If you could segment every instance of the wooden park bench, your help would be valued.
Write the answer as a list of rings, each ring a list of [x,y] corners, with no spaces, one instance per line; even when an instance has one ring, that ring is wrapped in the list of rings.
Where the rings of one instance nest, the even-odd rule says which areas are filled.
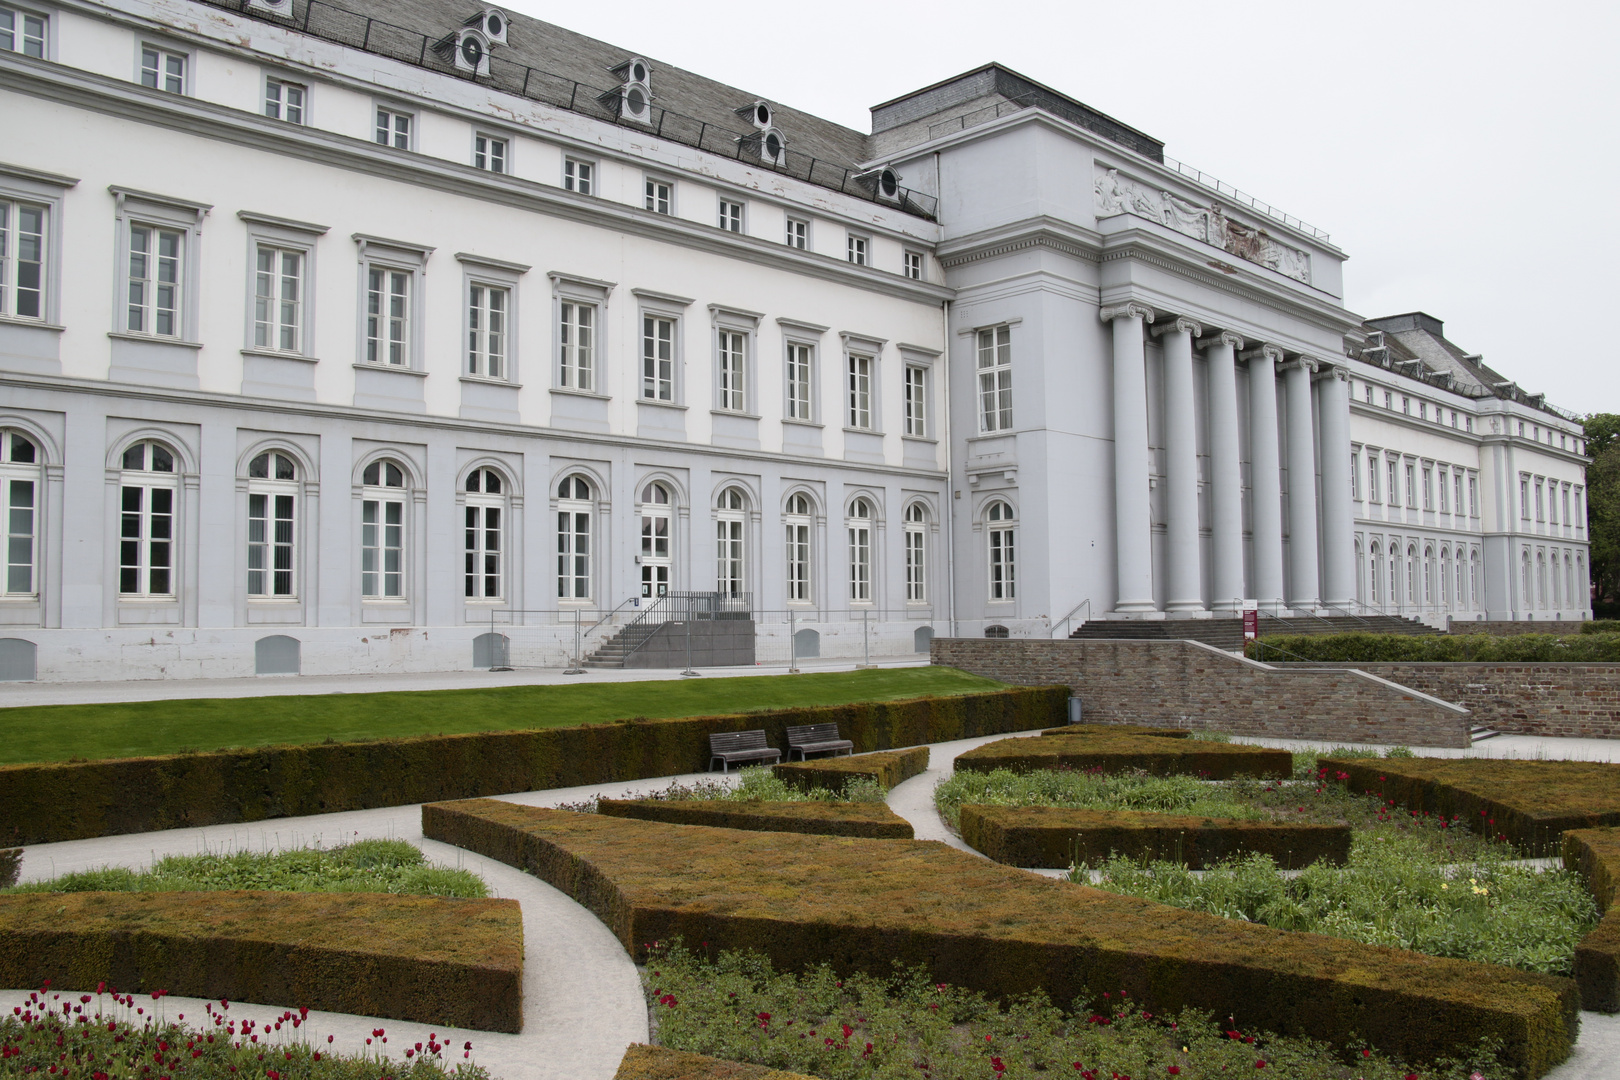
[[[774,764],[780,761],[781,751],[768,745],[764,729],[751,731],[711,734],[709,738],[711,753],[710,770],[715,761],[721,761],[724,772],[729,772],[729,764],[736,763],[760,761]]]
[[[789,745],[789,761],[793,760],[794,753],[798,752],[800,760],[807,760],[808,753],[830,752],[835,755],[841,751],[845,754],[853,754],[853,741],[841,738],[836,723],[826,723],[800,726],[789,726],[787,730]]]

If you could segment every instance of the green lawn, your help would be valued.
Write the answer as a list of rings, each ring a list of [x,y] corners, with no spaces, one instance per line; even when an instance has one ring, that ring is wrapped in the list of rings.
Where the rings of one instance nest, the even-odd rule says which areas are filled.
[[[639,717],[666,718],[1000,690],[1003,684],[951,668],[923,667],[812,674],[359,694],[299,695],[238,699],[201,699],[110,704],[39,706],[0,709],[0,764],[145,756],[214,749],[565,726]]]

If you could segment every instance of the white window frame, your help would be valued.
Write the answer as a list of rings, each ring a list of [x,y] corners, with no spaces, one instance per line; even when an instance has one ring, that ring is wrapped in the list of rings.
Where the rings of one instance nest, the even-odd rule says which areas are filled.
[[[1011,324],[977,328],[974,335],[977,410],[980,434],[990,434],[1012,430],[1013,424]]]
[[[181,96],[190,96],[192,92],[192,57],[190,51],[166,42],[141,39],[136,43],[135,58],[135,81],[144,87]],[[175,61],[179,61],[179,73],[175,73]],[[149,67],[148,60],[154,58],[156,62]]]
[[[810,230],[811,224],[808,219],[789,216],[786,220],[785,242],[788,247],[800,250],[810,250]]]
[[[1371,504],[1381,503],[1380,492],[1380,464],[1378,451],[1368,448],[1366,457],[1367,463],[1367,501]]]
[[[755,350],[757,331],[762,314],[711,303],[709,307],[712,326],[711,338],[714,373],[714,410],[719,412],[752,417],[758,415],[755,394]]]
[[[467,344],[465,373],[471,377],[497,381],[510,381],[511,329],[514,298],[512,289],[507,284],[491,283],[479,277],[469,279],[467,287],[465,338]]]
[[[786,501],[784,515],[785,599],[789,605],[810,605],[814,603],[814,548],[816,501],[808,492],[792,492]]]
[[[845,361],[845,422],[849,429],[863,431],[874,431],[877,356],[859,350],[846,350]]]
[[[0,5],[0,51],[9,51],[44,60],[53,59],[51,17],[46,13],[9,4]],[[30,21],[36,23],[39,31],[37,36],[28,34]],[[39,46],[35,49],[28,48],[30,41],[37,41]]]
[[[254,285],[253,335],[248,346],[255,351],[289,353],[301,355],[305,353],[306,319],[304,305],[309,292],[305,286],[309,253],[307,249],[260,242],[255,244],[253,269]],[[294,264],[289,274],[289,260]]]
[[[181,483],[182,457],[174,444],[158,439],[139,439],[126,447],[120,460],[118,528],[118,594],[121,601],[176,601],[179,594],[181,530]],[[171,455],[172,470],[160,471],[149,468],[155,457],[152,448],[155,444]],[[166,588],[153,589],[154,575],[158,569],[158,545],[163,545],[164,565],[160,568],[167,573]],[[126,468],[129,451],[142,446],[144,468]],[[155,492],[165,492],[169,509],[160,516],[154,512]],[[154,518],[166,517],[167,536],[156,536]],[[126,575],[134,571],[136,588],[126,589]],[[132,511],[128,496],[131,491],[141,492]],[[133,561],[129,560],[131,540],[135,544]],[[129,532],[133,512],[135,532]]]
[[[1405,474],[1407,489],[1407,495],[1406,506],[1410,509],[1416,509],[1418,505],[1418,496],[1415,461],[1408,459],[1405,463]]]
[[[1017,512],[1006,499],[993,498],[985,506],[983,518],[987,545],[987,597],[989,603],[1003,603],[1016,601],[1017,553]],[[998,507],[1004,508],[1004,516],[995,516]]]
[[[904,417],[903,434],[909,438],[929,439],[930,414],[929,389],[929,366],[915,363],[906,363],[903,367],[903,395]]]
[[[363,603],[407,603],[410,595],[411,522],[410,517],[413,489],[413,476],[403,459],[382,455],[368,463],[362,474],[360,497],[360,594]],[[387,484],[389,466],[400,471],[401,483],[398,487]],[[377,482],[368,482],[364,474],[374,466],[378,467]],[[389,569],[391,553],[394,570]]]
[[[651,212],[667,216],[675,216],[675,181],[657,176],[648,175],[643,177],[644,208]]]
[[[433,248],[354,233],[359,255],[359,289],[358,336],[356,365],[366,370],[419,371],[423,369],[423,271]],[[393,311],[394,274],[404,274],[406,283],[403,303],[398,314]],[[392,324],[397,319],[402,319],[399,360],[394,359]],[[381,291],[374,297],[373,270],[383,274]],[[381,303],[378,311],[371,310],[375,301]]]
[[[302,525],[302,497],[301,467],[298,457],[282,448],[272,446],[263,449],[249,460],[247,480],[246,594],[249,602],[255,604],[298,601],[299,596],[299,542]],[[254,477],[251,470],[260,457],[267,457],[265,477]],[[281,478],[277,466],[278,457],[292,466],[292,478]],[[254,515],[254,502],[262,499],[264,514]],[[284,552],[286,566],[278,566],[277,555]],[[281,512],[283,499],[290,513],[284,516]],[[286,588],[279,588],[284,574]],[[284,535],[281,528],[283,521],[287,525]],[[256,590],[255,575],[259,576]]]
[[[110,189],[115,196],[118,227],[118,261],[115,279],[114,336],[164,342],[197,343],[201,269],[199,261],[201,221],[212,207],[114,186]],[[178,270],[174,299],[173,334],[156,334],[157,279],[150,276],[158,271],[151,264],[152,251],[147,250],[148,263],[143,280],[152,284],[141,292],[142,328],[131,330],[129,320],[134,269],[132,243],[136,228],[148,230],[147,247],[151,249],[156,232],[180,233]]]
[[[52,228],[53,206],[44,200],[10,197],[0,186],[0,319],[45,323],[48,319],[52,289],[53,264],[52,255]],[[31,280],[32,286],[23,290],[22,283],[25,276]],[[24,230],[25,218],[29,219],[30,229]],[[32,268],[31,274],[23,274],[24,267]],[[29,302],[22,304],[25,294]]]
[[[598,521],[597,509],[598,485],[590,476],[571,470],[552,488],[555,526],[554,541],[556,553],[555,592],[559,604],[574,606],[589,605],[594,595],[594,572],[596,568]],[[578,482],[584,482],[586,495],[579,498]],[[566,495],[562,494],[568,484]]]
[[[416,274],[413,268],[392,265],[379,260],[368,263],[364,311],[365,335],[363,362],[371,365],[412,369],[417,358],[411,346],[416,320],[412,317],[416,299]]]
[[[869,497],[861,496],[851,500],[846,513],[848,589],[846,598],[853,605],[869,606],[873,603],[874,587],[874,535],[877,519],[875,505]]]
[[[686,328],[686,310],[693,300],[639,288],[631,290],[638,302],[638,316],[635,324],[637,365],[635,397],[641,402],[666,406],[684,406],[685,393],[684,372],[684,339]],[[661,339],[655,332],[649,337],[654,323],[667,322],[671,324],[667,358],[657,344]]]
[[[506,541],[510,519],[510,480],[504,471],[487,464],[482,464],[469,471],[461,486],[461,512],[463,532],[463,598],[466,603],[493,604],[505,602],[507,591],[509,545]],[[496,478],[500,491],[492,492],[487,490],[489,476]],[[476,490],[469,489],[468,484],[476,485]],[[489,590],[493,578],[494,592]]]
[[[553,348],[551,370],[552,389],[573,393],[596,394],[603,385],[601,366],[605,350],[607,326],[607,304],[615,283],[567,275],[554,271],[548,274],[552,284],[553,326]],[[587,335],[581,340],[581,310],[588,311]]]
[[[846,261],[857,266],[870,266],[871,254],[871,237],[851,232],[846,234]]]
[[[722,598],[738,598],[749,592],[747,572],[748,522],[750,513],[751,497],[748,491],[739,484],[731,483],[724,486],[717,497],[715,510],[716,532],[716,587]],[[740,497],[741,506],[731,505],[733,491]]]
[[[925,266],[924,255],[920,252],[908,249],[903,252],[903,275],[912,280],[925,281]]]
[[[673,583],[674,551],[675,494],[670,483],[653,478],[643,484],[639,493],[636,511],[640,528],[640,596],[645,599],[655,599],[665,595]],[[658,501],[655,492],[662,492],[665,501]]]
[[[511,141],[507,136],[493,134],[483,130],[475,129],[473,133],[472,166],[477,169],[501,175],[510,175],[512,171],[511,150]]]
[[[1360,475],[1361,463],[1361,454],[1359,449],[1353,448],[1351,452],[1351,459],[1350,482],[1352,501],[1361,501]]]
[[[929,525],[927,510],[921,502],[913,502],[905,509],[903,529],[906,575],[906,600],[908,604],[927,604],[929,599],[927,576],[928,570],[927,546]]]
[[[276,74],[266,73],[264,81],[263,112],[265,116],[298,126],[306,126],[309,121],[309,84],[284,78]]]
[[[40,526],[45,480],[45,452],[40,440],[31,433],[14,428],[0,427],[0,596],[10,600],[27,600],[39,596],[40,562]],[[15,452],[19,438],[32,447],[32,461],[16,462]],[[25,581],[19,581],[19,575],[27,576]]]
[[[718,199],[718,227],[724,231],[740,234],[747,234],[746,217],[747,206],[746,202],[730,199],[723,196]]]
[[[592,195],[596,194],[598,165],[594,160],[567,155],[564,160],[563,175],[563,187],[567,190],[574,191],[582,195]]]
[[[318,239],[328,231],[326,226],[301,222],[244,210],[237,213],[237,217],[247,225],[248,243],[247,254],[248,276],[245,292],[245,332],[243,349],[244,353],[313,358],[316,292],[315,287],[316,264],[315,251]],[[266,345],[258,345],[259,253],[262,248],[301,256],[296,333],[292,349],[281,348],[280,317],[273,324],[277,331]],[[279,305],[283,290],[283,282],[276,280],[269,300]]]
[[[414,150],[417,144],[417,116],[414,110],[401,107],[391,102],[373,102],[370,141],[378,145],[408,151]]]
[[[32,325],[59,326],[61,321],[59,308],[62,240],[62,210],[65,191],[79,183],[76,179],[0,163],[0,202],[10,205],[6,215],[7,238],[0,246],[0,289],[5,295],[0,301],[0,322],[14,321]],[[38,317],[17,314],[15,285],[18,279],[16,257],[20,242],[17,227],[19,205],[42,208],[44,214],[42,263],[39,276],[41,295]]]
[[[814,343],[787,338],[785,344],[784,388],[785,394],[784,416],[789,422],[816,423],[816,363],[817,347]]]

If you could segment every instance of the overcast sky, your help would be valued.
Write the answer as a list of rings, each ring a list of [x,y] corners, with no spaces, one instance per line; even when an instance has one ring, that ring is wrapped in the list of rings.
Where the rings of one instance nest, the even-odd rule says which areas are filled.
[[[869,106],[995,59],[1165,142],[1167,153],[1323,229],[1348,255],[1346,305],[1366,318],[1421,309],[1445,321],[1447,336],[1529,390],[1576,412],[1620,411],[1620,272],[1620,4],[1342,0],[1335,4],[1167,0],[1135,4],[1079,2],[905,3],[835,0],[779,5],[712,0],[617,0],[580,7],[534,0],[509,0],[514,8],[867,132]]]

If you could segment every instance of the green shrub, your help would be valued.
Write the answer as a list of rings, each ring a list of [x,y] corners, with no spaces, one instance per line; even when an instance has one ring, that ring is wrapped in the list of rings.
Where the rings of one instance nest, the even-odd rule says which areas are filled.
[[[1344,1047],[1361,1038],[1393,1055],[1419,1061],[1464,1053],[1482,1038],[1500,1039],[1508,1068],[1534,1078],[1567,1057],[1578,1026],[1578,995],[1573,981],[1499,966],[1438,958],[1220,918],[1028,874],[937,843],[700,829],[555,811],[490,799],[423,806],[423,833],[530,871],[594,911],[634,957],[646,956],[650,943],[681,938],[767,954],[774,964],[796,970],[823,962],[841,974],[888,974],[894,962],[927,968],[929,981],[951,983],[1008,1001],[1042,990],[1059,1002],[1124,988],[1146,1009],[1173,1014],[1189,1008],[1232,1016],[1234,1024],[1302,1034]]]
[[[1204,783],[1191,776],[1111,775],[1067,769],[1041,769],[1025,772],[999,768],[987,772],[959,771],[935,785],[935,807],[951,829],[956,832],[960,807],[966,803],[1006,807],[1050,806],[1096,810],[1149,811],[1241,819],[1260,819],[1263,813],[1236,798],[1228,788]]]
[[[1337,865],[1346,862],[1351,846],[1351,829],[1346,825],[1263,822],[1164,814],[1047,807],[1004,807],[963,805],[960,814],[960,834],[966,843],[995,861],[1015,866],[1063,869],[1115,857],[1150,860],[1167,859],[1191,869],[1202,869],[1238,854],[1261,853],[1292,869],[1319,861]]]
[[[13,893],[122,892],[152,892],[234,890],[391,893],[480,899],[488,894],[484,882],[469,871],[428,865],[421,851],[409,842],[394,840],[367,840],[332,849],[297,849],[272,853],[241,852],[163,857],[145,872],[113,867],[69,873],[50,880],[32,882],[4,891]]]
[[[210,892],[29,894],[0,896],[0,985],[17,987],[50,985],[57,990],[95,991],[102,981],[127,992],[162,990],[181,995],[272,1004],[509,1032],[521,1031],[522,923],[517,901],[350,893],[215,891]]]
[[[773,767],[773,775],[788,785],[800,790],[824,790],[841,794],[852,781],[865,778],[885,792],[904,781],[927,771],[929,763],[929,749],[926,745],[907,749],[827,758],[780,764]]]
[[[23,852],[19,847],[9,849],[0,849],[0,888],[6,888],[15,884],[20,874]]]
[[[757,1065],[744,1064],[660,1046],[633,1044],[627,1049],[613,1080],[816,1080],[796,1073],[789,1073]]]
[[[1578,635],[1525,634],[1508,636],[1485,634],[1410,635],[1404,634],[1354,633],[1323,635],[1268,635],[1246,645],[1247,657],[1264,661],[1295,661],[1373,663],[1386,662],[1482,662],[1491,663],[1620,662],[1620,633],[1585,633]]]
[[[833,802],[829,801],[767,802],[728,800],[625,800],[599,799],[596,813],[614,817],[721,828],[894,839],[913,839],[912,825],[880,802]]]
[[[1066,1075],[1082,1080],[1110,1078],[1282,1076],[1291,1080],[1401,1080],[1415,1068],[1370,1049],[1366,1055],[1353,1048],[1355,1071],[1347,1070],[1334,1048],[1304,1037],[1240,1032],[1224,1021],[1228,1011],[1157,1016],[1117,989],[1074,1002],[1072,1009],[1053,1008],[1042,994],[1002,1004],[959,986],[938,983],[922,968],[844,977],[825,963],[792,974],[757,952],[723,951],[700,958],[677,943],[657,951],[642,976],[662,1044],[835,1080],[982,1080],[1004,1076],[1010,1080],[1034,1080]],[[1458,1060],[1423,1068],[1425,1080],[1463,1080],[1477,1069],[1496,1080],[1504,1076],[1490,1048],[1474,1045]],[[676,1074],[636,1074],[638,1078],[697,1080],[718,1074],[694,1071]],[[1256,1061],[1266,1062],[1266,1072],[1256,1073]],[[750,1074],[719,1073],[746,1080]]]
[[[1293,756],[1287,751],[1241,744],[1223,744],[1191,739],[1168,739],[1156,736],[1079,734],[1033,738],[1023,737],[1003,739],[968,750],[955,759],[955,770],[987,772],[1002,768],[1017,772],[1058,768],[1096,770],[1108,773],[1139,771],[1157,775],[1177,774],[1224,780],[1235,776],[1286,777],[1293,773]]]
[[[1620,906],[1615,903],[1620,891],[1620,828],[1568,830],[1562,836],[1563,861],[1566,868],[1581,874],[1599,910],[1608,912],[1600,924],[1576,946],[1574,974],[1581,991],[1583,1008],[1610,1013],[1620,1012]]]
[[[1620,620],[1606,619],[1586,621],[1581,628],[1581,634],[1603,634],[1620,633]]]
[[[146,758],[0,767],[0,843],[25,844],[409,804],[455,798],[608,783],[705,771],[709,765],[709,734],[763,728],[774,745],[786,746],[786,726],[833,722],[863,752],[1047,727],[1063,716],[1069,692],[1067,687],[1019,688],[989,693],[778,710],[740,715],[628,721],[529,731],[507,731],[349,743],[315,744]]]

